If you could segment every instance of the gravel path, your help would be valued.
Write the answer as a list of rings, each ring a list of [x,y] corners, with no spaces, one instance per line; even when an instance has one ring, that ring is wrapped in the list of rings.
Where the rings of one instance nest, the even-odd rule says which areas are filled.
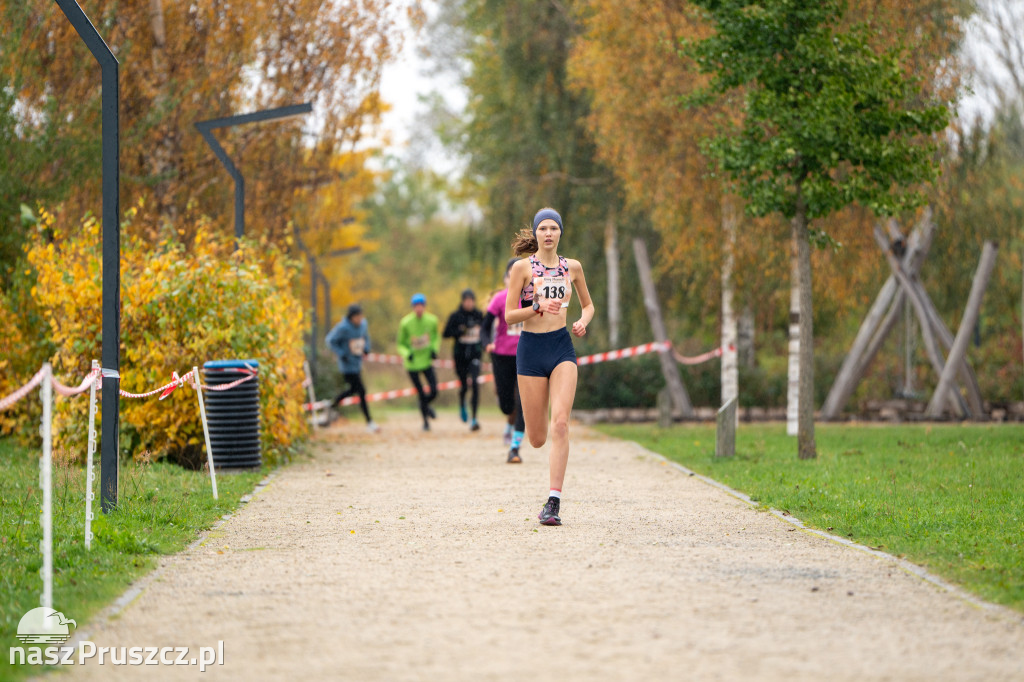
[[[82,627],[98,646],[206,646],[224,640],[225,664],[200,675],[196,667],[73,666],[74,678],[103,680],[118,679],[445,680],[793,680],[1024,680],[1024,624],[1018,615],[981,610],[883,560],[795,529],[664,463],[642,449],[575,426],[560,528],[539,527],[535,517],[547,494],[546,454],[525,447],[523,465],[505,465],[498,420],[485,419],[483,431],[472,435],[453,416],[443,414],[432,433],[422,434],[413,415],[392,418],[375,437],[355,425],[335,429],[323,437],[314,459],[285,468],[247,505],[192,549],[165,559],[134,600],[114,618]]]

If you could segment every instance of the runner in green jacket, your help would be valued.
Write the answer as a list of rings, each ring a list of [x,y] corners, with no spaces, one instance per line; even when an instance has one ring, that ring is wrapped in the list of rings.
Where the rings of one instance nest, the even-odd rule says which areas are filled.
[[[437,397],[437,380],[431,361],[436,359],[440,348],[441,337],[439,331],[439,322],[437,316],[426,312],[426,297],[421,293],[416,293],[411,300],[413,311],[401,319],[396,343],[398,352],[404,361],[404,366],[407,371],[419,397],[420,409],[424,420],[423,431],[430,431],[429,418],[436,418],[436,414],[429,404]],[[424,391],[419,375],[421,372],[427,381],[429,391]]]

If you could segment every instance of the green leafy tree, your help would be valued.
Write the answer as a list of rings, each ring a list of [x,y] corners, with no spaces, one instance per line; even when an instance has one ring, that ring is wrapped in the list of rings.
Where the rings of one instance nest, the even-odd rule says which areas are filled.
[[[715,33],[688,46],[702,71],[712,76],[702,98],[690,98],[691,104],[737,91],[743,93],[743,123],[710,139],[705,147],[727,178],[735,183],[750,215],[779,213],[789,220],[799,275],[800,305],[800,367],[798,457],[816,457],[813,417],[813,343],[811,283],[811,242],[828,242],[828,235],[811,229],[809,223],[855,203],[883,216],[910,209],[924,201],[919,185],[936,177],[935,143],[927,137],[947,127],[948,107],[924,101],[919,80],[904,70],[900,44],[880,52],[872,48],[866,26],[840,28],[846,4],[840,0],[802,2],[798,0],[695,0],[707,13]]]

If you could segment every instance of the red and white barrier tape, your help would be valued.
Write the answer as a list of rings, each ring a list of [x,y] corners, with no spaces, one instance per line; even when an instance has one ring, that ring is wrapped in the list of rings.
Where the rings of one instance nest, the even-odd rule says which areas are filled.
[[[703,354],[692,357],[683,356],[673,349],[673,354],[677,362],[686,365],[693,365],[700,364],[709,360],[722,356],[726,349],[732,351],[736,350],[734,344],[727,347],[723,346]]]
[[[258,375],[257,371],[249,370],[239,370],[249,372],[247,375],[231,383],[218,385],[212,385],[200,384],[203,389],[209,391],[226,391],[248,381],[255,379]]]
[[[650,342],[636,346],[584,356],[577,359],[577,364],[582,366],[632,357],[671,348],[670,342]],[[386,400],[417,395],[415,388],[410,387],[366,395],[368,401]],[[695,365],[721,356],[725,348],[719,348],[697,356],[691,357],[683,356],[673,351],[676,360],[682,364]],[[320,410],[329,407],[331,403],[327,400],[322,400],[312,404],[307,402],[303,406],[304,410]],[[459,381],[449,381],[438,385],[438,391],[459,388]],[[349,405],[358,403],[358,397],[352,396],[342,400],[341,405]],[[485,375],[478,378],[478,383],[484,383],[493,380],[493,375]],[[375,358],[393,358],[400,362],[399,356],[389,356],[379,355]]]
[[[412,387],[398,389],[366,395],[367,402],[372,402],[413,396],[417,394],[416,389]],[[331,400],[321,400],[314,403],[304,403],[303,409],[307,411],[324,409],[330,406]],[[451,390],[459,387],[461,383],[457,380],[438,383],[437,391]],[[341,406],[356,404],[360,399],[356,396],[351,396],[340,402]],[[478,376],[477,383],[481,384],[493,381],[493,374]]]
[[[667,343],[652,342],[633,347],[603,352],[581,357],[577,359],[577,364],[581,366],[626,358],[666,349],[672,347]]]
[[[160,400],[166,398],[176,389],[186,384],[196,387],[197,383],[192,371],[190,370],[180,377],[176,372],[172,372],[172,381],[158,388],[142,393],[133,393],[120,388],[118,392],[121,397],[138,399],[151,397],[160,393]],[[87,374],[77,387],[66,386],[55,379],[51,379],[52,386],[59,394],[70,397],[88,391],[94,381],[104,376],[120,376],[111,370],[96,370]],[[0,400],[0,410],[7,409],[34,389],[39,386],[43,378],[43,372],[41,368],[30,381],[10,395]],[[226,391],[257,377],[256,370],[240,370],[247,375],[229,384],[214,385],[198,384],[202,389],[209,391]],[[97,386],[102,390],[102,384]]]
[[[12,406],[41,384],[45,375],[45,371],[42,367],[28,382],[7,396],[0,400],[0,411],[5,410]]]
[[[367,362],[382,364],[403,365],[405,361],[400,356],[374,353],[370,353],[364,356],[364,360]],[[436,359],[431,362],[432,367],[446,369],[454,369],[455,365],[454,361],[450,359]],[[490,363],[482,363],[482,367],[490,368]]]
[[[54,378],[51,379],[51,383],[55,391],[64,396],[68,397],[80,394],[89,390],[95,381],[101,377],[101,370],[95,370],[88,373],[83,379],[79,386],[73,388],[62,384]]]

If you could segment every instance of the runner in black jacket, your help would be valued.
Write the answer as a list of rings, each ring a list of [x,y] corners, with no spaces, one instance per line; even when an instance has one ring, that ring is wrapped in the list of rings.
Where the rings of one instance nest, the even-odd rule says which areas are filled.
[[[476,307],[475,295],[472,290],[467,289],[462,292],[460,307],[450,315],[443,333],[443,338],[451,338],[455,340],[453,353],[456,372],[460,382],[460,415],[463,422],[468,422],[470,417],[466,407],[465,398],[468,390],[472,390],[471,399],[472,414],[471,431],[477,431],[480,427],[477,418],[479,397],[478,380],[480,372],[482,352],[481,336],[483,315]]]

